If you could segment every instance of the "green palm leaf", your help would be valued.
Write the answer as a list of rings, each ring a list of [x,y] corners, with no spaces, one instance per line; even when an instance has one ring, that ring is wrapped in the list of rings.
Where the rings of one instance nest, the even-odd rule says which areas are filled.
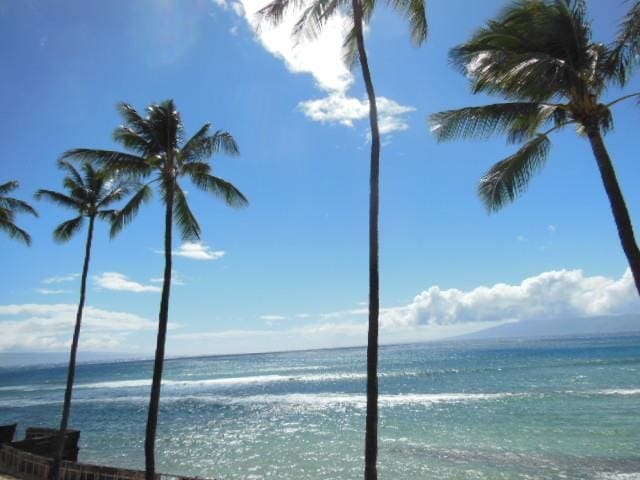
[[[31,245],[31,238],[29,234],[24,230],[20,228],[16,225],[10,220],[0,217],[0,229],[6,232],[10,237],[18,240],[29,246]]]
[[[531,102],[517,102],[486,105],[478,107],[469,107],[439,112],[430,116],[431,126],[431,131],[436,137],[438,141],[443,141],[464,138],[487,138],[495,134],[512,133],[514,140],[528,136],[532,136],[536,129],[550,118],[557,108],[556,106]]]
[[[63,207],[68,208],[74,210],[81,210],[85,208],[84,203],[76,198],[54,191],[45,189],[39,189],[35,195],[37,199],[46,199]]]
[[[425,2],[421,0],[388,0],[393,9],[405,16],[407,19],[410,27],[412,43],[417,46],[421,45],[426,40],[428,32],[428,27],[426,13]]]
[[[70,220],[64,222],[57,226],[54,230],[53,235],[55,240],[60,243],[68,241],[71,238],[81,229],[84,222],[84,217],[85,216],[81,215]]]
[[[512,155],[494,165],[480,181],[478,188],[478,194],[489,211],[495,211],[500,209],[508,203],[516,199],[518,195],[525,191],[531,178],[545,164],[550,146],[550,142],[547,135],[540,134],[527,143]]]
[[[134,219],[142,205],[150,200],[152,196],[152,190],[148,184],[144,184],[138,191],[121,210],[120,210],[112,217],[111,222],[110,236],[113,238],[121,231],[123,227],[130,223]]]
[[[10,181],[3,184],[0,184],[0,195],[4,195],[18,188],[19,186],[19,182],[17,181]]]
[[[135,155],[115,151],[103,150],[96,150],[80,148],[70,150],[64,153],[61,158],[68,159],[92,162],[102,166],[110,172],[118,172],[121,174],[125,174],[139,178],[143,178],[149,175],[151,171],[145,159]]]
[[[191,175],[192,180],[197,187],[213,194],[224,200],[229,206],[236,207],[243,207],[248,205],[248,200],[237,188],[230,183],[218,177],[211,175]]]
[[[25,213],[38,216],[37,211],[26,202],[15,198],[4,196],[8,193],[19,187],[19,182],[15,181],[10,181],[0,184],[0,229],[7,233],[10,237],[19,240],[27,245],[31,245],[31,238],[28,233],[16,225],[15,226],[14,220],[17,213]]]
[[[180,229],[183,240],[199,240],[200,238],[201,230],[197,220],[191,211],[184,193],[180,186],[176,184],[174,199],[174,218]]]
[[[7,197],[0,197],[0,210],[8,210],[12,211],[16,213],[26,213],[38,217],[37,211],[30,205],[26,202],[18,199]]]

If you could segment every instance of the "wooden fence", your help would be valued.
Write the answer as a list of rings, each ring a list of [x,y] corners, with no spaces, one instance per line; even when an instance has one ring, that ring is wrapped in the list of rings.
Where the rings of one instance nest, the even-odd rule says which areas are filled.
[[[53,463],[52,459],[23,451],[5,444],[0,446],[0,472],[9,474],[24,480],[47,480]],[[144,471],[80,463],[67,461],[61,463],[60,480],[144,480],[145,476]],[[157,473],[155,479],[160,480],[204,480],[198,477],[189,477]]]

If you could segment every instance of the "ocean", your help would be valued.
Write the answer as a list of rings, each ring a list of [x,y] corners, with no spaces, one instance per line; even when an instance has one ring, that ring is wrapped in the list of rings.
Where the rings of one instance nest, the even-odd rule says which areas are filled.
[[[472,341],[386,346],[380,351],[379,479],[572,479],[625,480],[640,479],[640,335],[497,341]],[[362,479],[365,408],[365,348],[313,351],[174,359],[166,361],[157,444],[157,469],[163,472],[223,479]],[[143,469],[143,444],[152,361],[80,364],[77,373],[70,427],[81,431],[80,461]],[[0,367],[0,424],[19,422],[21,435],[26,426],[56,426],[60,415],[66,371],[62,365]]]

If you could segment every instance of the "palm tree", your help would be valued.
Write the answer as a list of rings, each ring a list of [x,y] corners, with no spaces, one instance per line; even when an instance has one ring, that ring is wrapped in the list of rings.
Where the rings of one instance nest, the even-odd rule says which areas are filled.
[[[107,207],[123,198],[128,192],[127,187],[120,181],[107,178],[104,172],[96,171],[90,163],[86,162],[82,163],[82,175],[73,165],[61,159],[58,166],[68,173],[63,180],[63,184],[68,193],[61,193],[56,191],[41,189],[36,193],[36,198],[48,200],[60,206],[74,211],[77,216],[58,225],[53,232],[54,240],[58,242],[66,242],[82,229],[86,218],[88,225],[79,301],[71,348],[64,400],[54,464],[51,473],[51,478],[55,480],[58,476],[64,445],[64,435],[68,425],[76,365],[76,358],[86,293],[86,282],[88,273],[95,219],[110,220],[116,211]]]
[[[379,205],[380,143],[376,97],[364,42],[363,25],[370,20],[376,4],[375,0],[312,0],[304,10],[294,28],[293,35],[298,37],[304,34],[315,36],[321,31],[323,25],[339,10],[348,10],[353,25],[344,42],[346,61],[352,65],[359,60],[368,99],[371,136],[369,226],[369,303],[367,357],[367,401],[365,433],[365,465],[364,478],[370,480],[377,480],[378,378],[377,380],[379,315],[379,240],[378,227]],[[416,45],[423,44],[427,35],[427,24],[425,8],[425,0],[389,0],[388,4],[409,20],[412,41]],[[273,0],[270,4],[260,10],[257,15],[275,24],[279,23],[290,8],[297,8],[301,4],[296,0]]]
[[[188,140],[183,143],[183,126],[181,117],[171,99],[158,104],[149,105],[146,118],[128,104],[119,104],[119,110],[126,123],[115,130],[114,139],[132,153],[105,150],[77,149],[66,152],[63,157],[95,162],[134,180],[151,180],[143,184],[126,205],[114,216],[110,233],[114,235],[133,219],[143,203],[147,202],[152,196],[151,184],[156,185],[165,206],[164,273],[159,315],[158,331],[145,441],[146,480],[154,480],[155,468],[155,442],[168,319],[172,266],[173,222],[177,224],[184,240],[200,239],[200,227],[188,204],[186,195],[179,183],[181,177],[188,176],[196,187],[220,197],[230,206],[241,207],[249,204],[244,195],[232,184],[212,174],[208,160],[214,153],[221,152],[238,155],[238,146],[230,133],[219,130],[210,135],[210,124],[206,124]]]
[[[28,213],[38,217],[37,212],[28,203],[5,195],[19,187],[19,181],[10,181],[0,185],[0,230],[4,231],[12,238],[19,240],[27,245],[31,245],[31,237],[26,231],[20,228],[14,223],[16,213]]]
[[[380,139],[375,92],[364,42],[363,24],[371,18],[375,5],[375,1],[347,0],[314,0],[303,12],[294,29],[294,35],[300,35],[305,32],[315,35],[320,31],[324,23],[334,14],[341,9],[350,9],[350,16],[353,20],[353,25],[345,40],[346,58],[352,65],[358,58],[366,89],[369,105],[369,115],[371,134],[370,179],[369,236],[369,306],[367,356],[367,402],[365,432],[365,465],[364,478],[370,480],[377,480],[378,378],[377,380],[379,315],[379,240],[378,227],[379,205]],[[419,45],[426,39],[427,25],[424,0],[390,1],[391,6],[409,19],[412,39],[414,44]],[[288,8],[299,5],[293,0],[275,0],[259,11],[260,15],[275,23],[281,21]]]
[[[450,56],[452,63],[470,78],[473,93],[486,93],[503,96],[508,102],[439,112],[431,116],[432,130],[439,141],[468,137],[485,138],[495,134],[506,134],[510,143],[524,143],[516,152],[496,164],[481,178],[478,189],[479,196],[490,212],[500,209],[523,193],[532,177],[545,163],[550,147],[549,134],[570,125],[575,125],[579,134],[588,137],[610,204],[622,246],[632,272],[636,287],[640,294],[640,251],[636,242],[629,214],[602,136],[613,128],[612,106],[624,100],[640,96],[634,93],[606,102],[601,99],[608,86],[615,83],[622,85],[637,62],[632,43],[623,34],[617,42],[607,45],[592,41],[590,23],[586,16],[586,3],[582,0],[518,0],[506,7],[497,18],[475,32],[470,40],[452,49]]]

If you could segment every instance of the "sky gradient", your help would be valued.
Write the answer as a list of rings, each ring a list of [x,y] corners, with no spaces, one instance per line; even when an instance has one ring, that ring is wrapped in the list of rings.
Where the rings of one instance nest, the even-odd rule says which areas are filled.
[[[182,244],[177,237],[167,352],[172,355],[231,353],[365,344],[366,332],[369,138],[365,94],[357,69],[349,71],[340,58],[344,18],[337,17],[316,41],[296,44],[290,39],[287,20],[281,28],[257,27],[254,11],[265,3],[260,0],[62,1],[28,0],[0,3],[1,60],[3,65],[2,113],[3,179],[22,182],[14,196],[32,201],[41,218],[19,217],[17,223],[29,231],[34,239],[31,249],[0,235],[6,273],[0,281],[0,351],[64,351],[70,340],[78,294],[85,232],[63,246],[52,242],[52,229],[72,213],[32,199],[37,188],[61,189],[62,174],[55,161],[67,149],[81,147],[114,149],[111,134],[120,121],[115,105],[124,101],[141,110],[151,103],[173,97],[182,115],[188,137],[206,121],[233,134],[240,147],[240,157],[214,156],[214,173],[233,182],[251,201],[248,209],[234,210],[185,183],[191,205],[203,228],[202,244]],[[510,321],[640,312],[640,308],[589,144],[570,129],[554,136],[549,162],[518,201],[489,216],[475,194],[478,180],[491,165],[514,151],[503,139],[437,144],[429,132],[428,115],[441,110],[501,100],[470,95],[467,79],[448,65],[447,52],[498,12],[505,2],[453,0],[428,2],[429,36],[423,48],[412,47],[406,22],[381,5],[369,27],[366,40],[380,110],[383,135],[380,234],[382,342],[436,339]],[[154,348],[162,265],[163,213],[158,197],[113,241],[105,224],[96,229],[81,350],[150,354]],[[615,130],[606,139],[635,226],[640,215],[640,170],[637,163],[638,106],[631,102],[614,107]],[[596,40],[611,41],[626,7],[623,1],[588,1]],[[638,74],[624,92],[640,91]],[[611,100],[621,93],[613,89],[604,96]]]

